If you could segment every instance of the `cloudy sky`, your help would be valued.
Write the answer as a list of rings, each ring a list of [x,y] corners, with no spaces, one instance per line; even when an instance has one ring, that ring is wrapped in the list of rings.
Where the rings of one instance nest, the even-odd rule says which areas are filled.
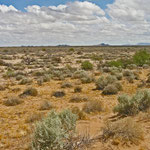
[[[81,0],[77,1],[71,0],[0,0],[0,46],[9,46],[32,45],[56,45],[60,44],[79,45],[93,45],[102,43],[117,44],[127,44],[146,43],[150,43],[150,0],[86,0],[88,1]]]

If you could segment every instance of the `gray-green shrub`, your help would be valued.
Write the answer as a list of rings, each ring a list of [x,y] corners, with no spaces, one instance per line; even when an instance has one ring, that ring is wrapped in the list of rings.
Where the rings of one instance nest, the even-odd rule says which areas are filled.
[[[37,123],[35,127],[35,131],[33,135],[32,144],[32,150],[63,150],[66,145],[67,142],[71,136],[75,133],[75,129],[76,125],[77,116],[74,114],[69,110],[65,110],[62,112],[58,113],[54,111],[51,111],[47,116],[47,117],[40,122]]]

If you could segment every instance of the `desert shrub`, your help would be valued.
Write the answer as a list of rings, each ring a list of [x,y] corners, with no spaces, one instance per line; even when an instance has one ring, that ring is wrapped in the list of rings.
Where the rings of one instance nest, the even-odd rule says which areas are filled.
[[[135,79],[134,75],[130,75],[132,76],[127,76],[126,78],[129,83],[134,83],[134,79]]]
[[[109,75],[106,77],[102,76],[99,78],[98,79],[95,84],[96,84],[96,89],[101,90],[103,90],[107,85],[115,83],[117,80],[117,78],[115,76]]]
[[[149,83],[150,83],[150,74],[147,78],[146,82]]]
[[[38,94],[38,93],[37,89],[30,87],[25,90],[24,91],[21,95],[21,96],[26,95],[33,96],[37,96]]]
[[[76,102],[74,103],[82,102],[86,102],[90,99],[88,97],[79,95],[73,95],[70,100],[70,102]]]
[[[91,76],[87,74],[85,76],[81,78],[81,82],[84,84],[93,82],[95,80],[94,77],[95,76]]]
[[[6,85],[0,85],[0,91],[2,91],[6,90],[7,86],[6,88]]]
[[[132,71],[127,69],[123,71],[123,76],[125,76],[125,77],[134,75]]]
[[[14,71],[10,69],[9,68],[3,76],[4,77],[8,78],[12,77],[16,77],[14,76],[16,75]]]
[[[82,92],[82,87],[78,86],[77,85],[74,89],[75,94],[76,93],[78,93]]]
[[[96,100],[92,100],[88,102],[83,106],[83,111],[87,113],[94,113],[103,111],[103,106],[101,102],[102,101]]]
[[[43,115],[42,113],[37,113],[35,112],[31,114],[25,119],[25,123],[31,123],[39,121],[42,119]]]
[[[54,111],[51,111],[47,116],[47,117],[40,122],[38,122],[35,126],[35,131],[33,135],[32,144],[32,150],[59,150],[63,150],[65,147],[70,137],[75,133],[75,129],[76,125],[77,116],[74,114],[69,110],[65,110],[62,112],[58,113]]]
[[[44,74],[44,72],[42,71],[35,71],[34,73],[33,71],[33,76],[43,76]]]
[[[133,57],[133,59],[134,63],[138,65],[139,66],[143,66],[145,64],[149,64],[150,60],[150,55],[146,50],[142,50],[137,52],[136,52]]]
[[[119,90],[117,91],[122,91],[123,89],[122,84],[119,82],[115,82],[113,85]]]
[[[118,80],[122,80],[123,76],[122,73],[119,73],[115,74],[115,75]]]
[[[17,81],[21,80],[25,77],[22,75],[17,75],[16,78]]]
[[[68,82],[64,82],[63,84],[62,82],[61,88],[71,88],[72,87],[72,83]]]
[[[81,68],[84,70],[92,70],[93,68],[93,64],[92,63],[88,61],[85,61],[81,63]]]
[[[52,96],[57,97],[62,97],[66,95],[64,91],[56,91],[52,93]]]
[[[51,76],[47,74],[44,74],[42,77],[43,82],[49,82],[51,78]]]
[[[3,102],[4,105],[9,106],[15,106],[20,104],[24,102],[17,97],[12,97],[10,98],[9,98]]]
[[[74,48],[70,48],[69,51],[70,52],[74,52],[75,51]]]
[[[87,117],[86,113],[81,110],[77,107],[74,107],[71,109],[72,113],[73,113],[77,115],[79,120],[83,120],[87,119]]]
[[[116,76],[110,75],[109,74],[106,78],[107,84],[111,84],[117,81],[117,80]]]
[[[108,66],[113,67],[122,67],[123,69],[124,65],[123,63],[122,60],[118,60],[114,61],[115,60],[108,62]]]
[[[115,122],[108,122],[105,127],[102,128],[102,140],[106,142],[107,140],[112,139],[115,141],[123,142],[124,143],[129,143],[127,142],[134,144],[140,143],[138,142],[141,140],[143,140],[143,132],[141,126],[137,123],[131,118],[127,117],[127,118],[122,119]]]
[[[150,108],[150,91],[147,89],[142,89],[144,90],[140,90],[136,92],[136,94],[131,97],[125,94],[122,95],[118,97],[118,101],[119,103],[118,105],[114,107],[114,112],[117,112],[122,115],[134,115],[140,112],[141,111],[145,111]]]
[[[32,82],[32,80],[28,78],[23,78],[19,83],[20,85],[31,84]]]
[[[72,77],[74,79],[78,79],[83,78],[88,75],[87,74],[85,71],[81,70],[76,70],[78,71],[75,71]]]
[[[48,110],[52,108],[52,105],[49,101],[45,100],[47,101],[43,101],[40,106],[39,110]]]
[[[96,89],[101,90],[102,90],[106,87],[104,86],[107,86],[107,81],[106,81],[104,76],[102,76],[99,78],[98,79],[95,84],[96,84]]]
[[[39,78],[38,80],[37,78],[37,84],[40,86],[42,86],[43,82],[43,78]]]
[[[103,91],[102,94],[107,95],[111,95],[119,93],[118,92],[118,90],[116,86],[112,84],[110,84],[106,86]]]

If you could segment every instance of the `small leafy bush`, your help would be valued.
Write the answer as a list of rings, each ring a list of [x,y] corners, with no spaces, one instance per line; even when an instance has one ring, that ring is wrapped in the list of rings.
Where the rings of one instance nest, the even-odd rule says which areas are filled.
[[[93,68],[93,64],[92,63],[88,61],[84,61],[83,63],[82,61],[81,68],[84,70],[92,70]]]
[[[52,96],[57,97],[62,97],[66,95],[64,91],[56,91],[52,93]]]
[[[119,104],[115,107],[114,108],[114,112],[117,112],[122,115],[133,115],[137,114],[141,111],[145,111],[150,108],[150,90],[146,89],[142,89],[144,90],[140,90],[136,92],[136,94],[131,97],[125,94],[122,95],[118,97],[118,100]]]
[[[35,131],[33,135],[32,144],[32,150],[64,150],[65,146],[66,146],[69,139],[71,137],[74,135],[75,131],[77,116],[74,114],[69,110],[65,110],[62,112],[58,113],[54,111],[51,111],[47,116],[47,117],[40,122],[36,123],[35,127]]]

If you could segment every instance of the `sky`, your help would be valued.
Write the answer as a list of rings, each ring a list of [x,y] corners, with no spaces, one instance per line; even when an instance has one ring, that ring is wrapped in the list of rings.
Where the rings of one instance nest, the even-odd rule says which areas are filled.
[[[0,0],[0,46],[20,46],[31,45],[35,46],[46,45],[57,45],[61,44],[76,45],[96,45],[102,43],[106,43],[114,45],[129,44],[146,43],[150,43],[150,0],[84,0],[80,0],[76,1],[72,0]]]

